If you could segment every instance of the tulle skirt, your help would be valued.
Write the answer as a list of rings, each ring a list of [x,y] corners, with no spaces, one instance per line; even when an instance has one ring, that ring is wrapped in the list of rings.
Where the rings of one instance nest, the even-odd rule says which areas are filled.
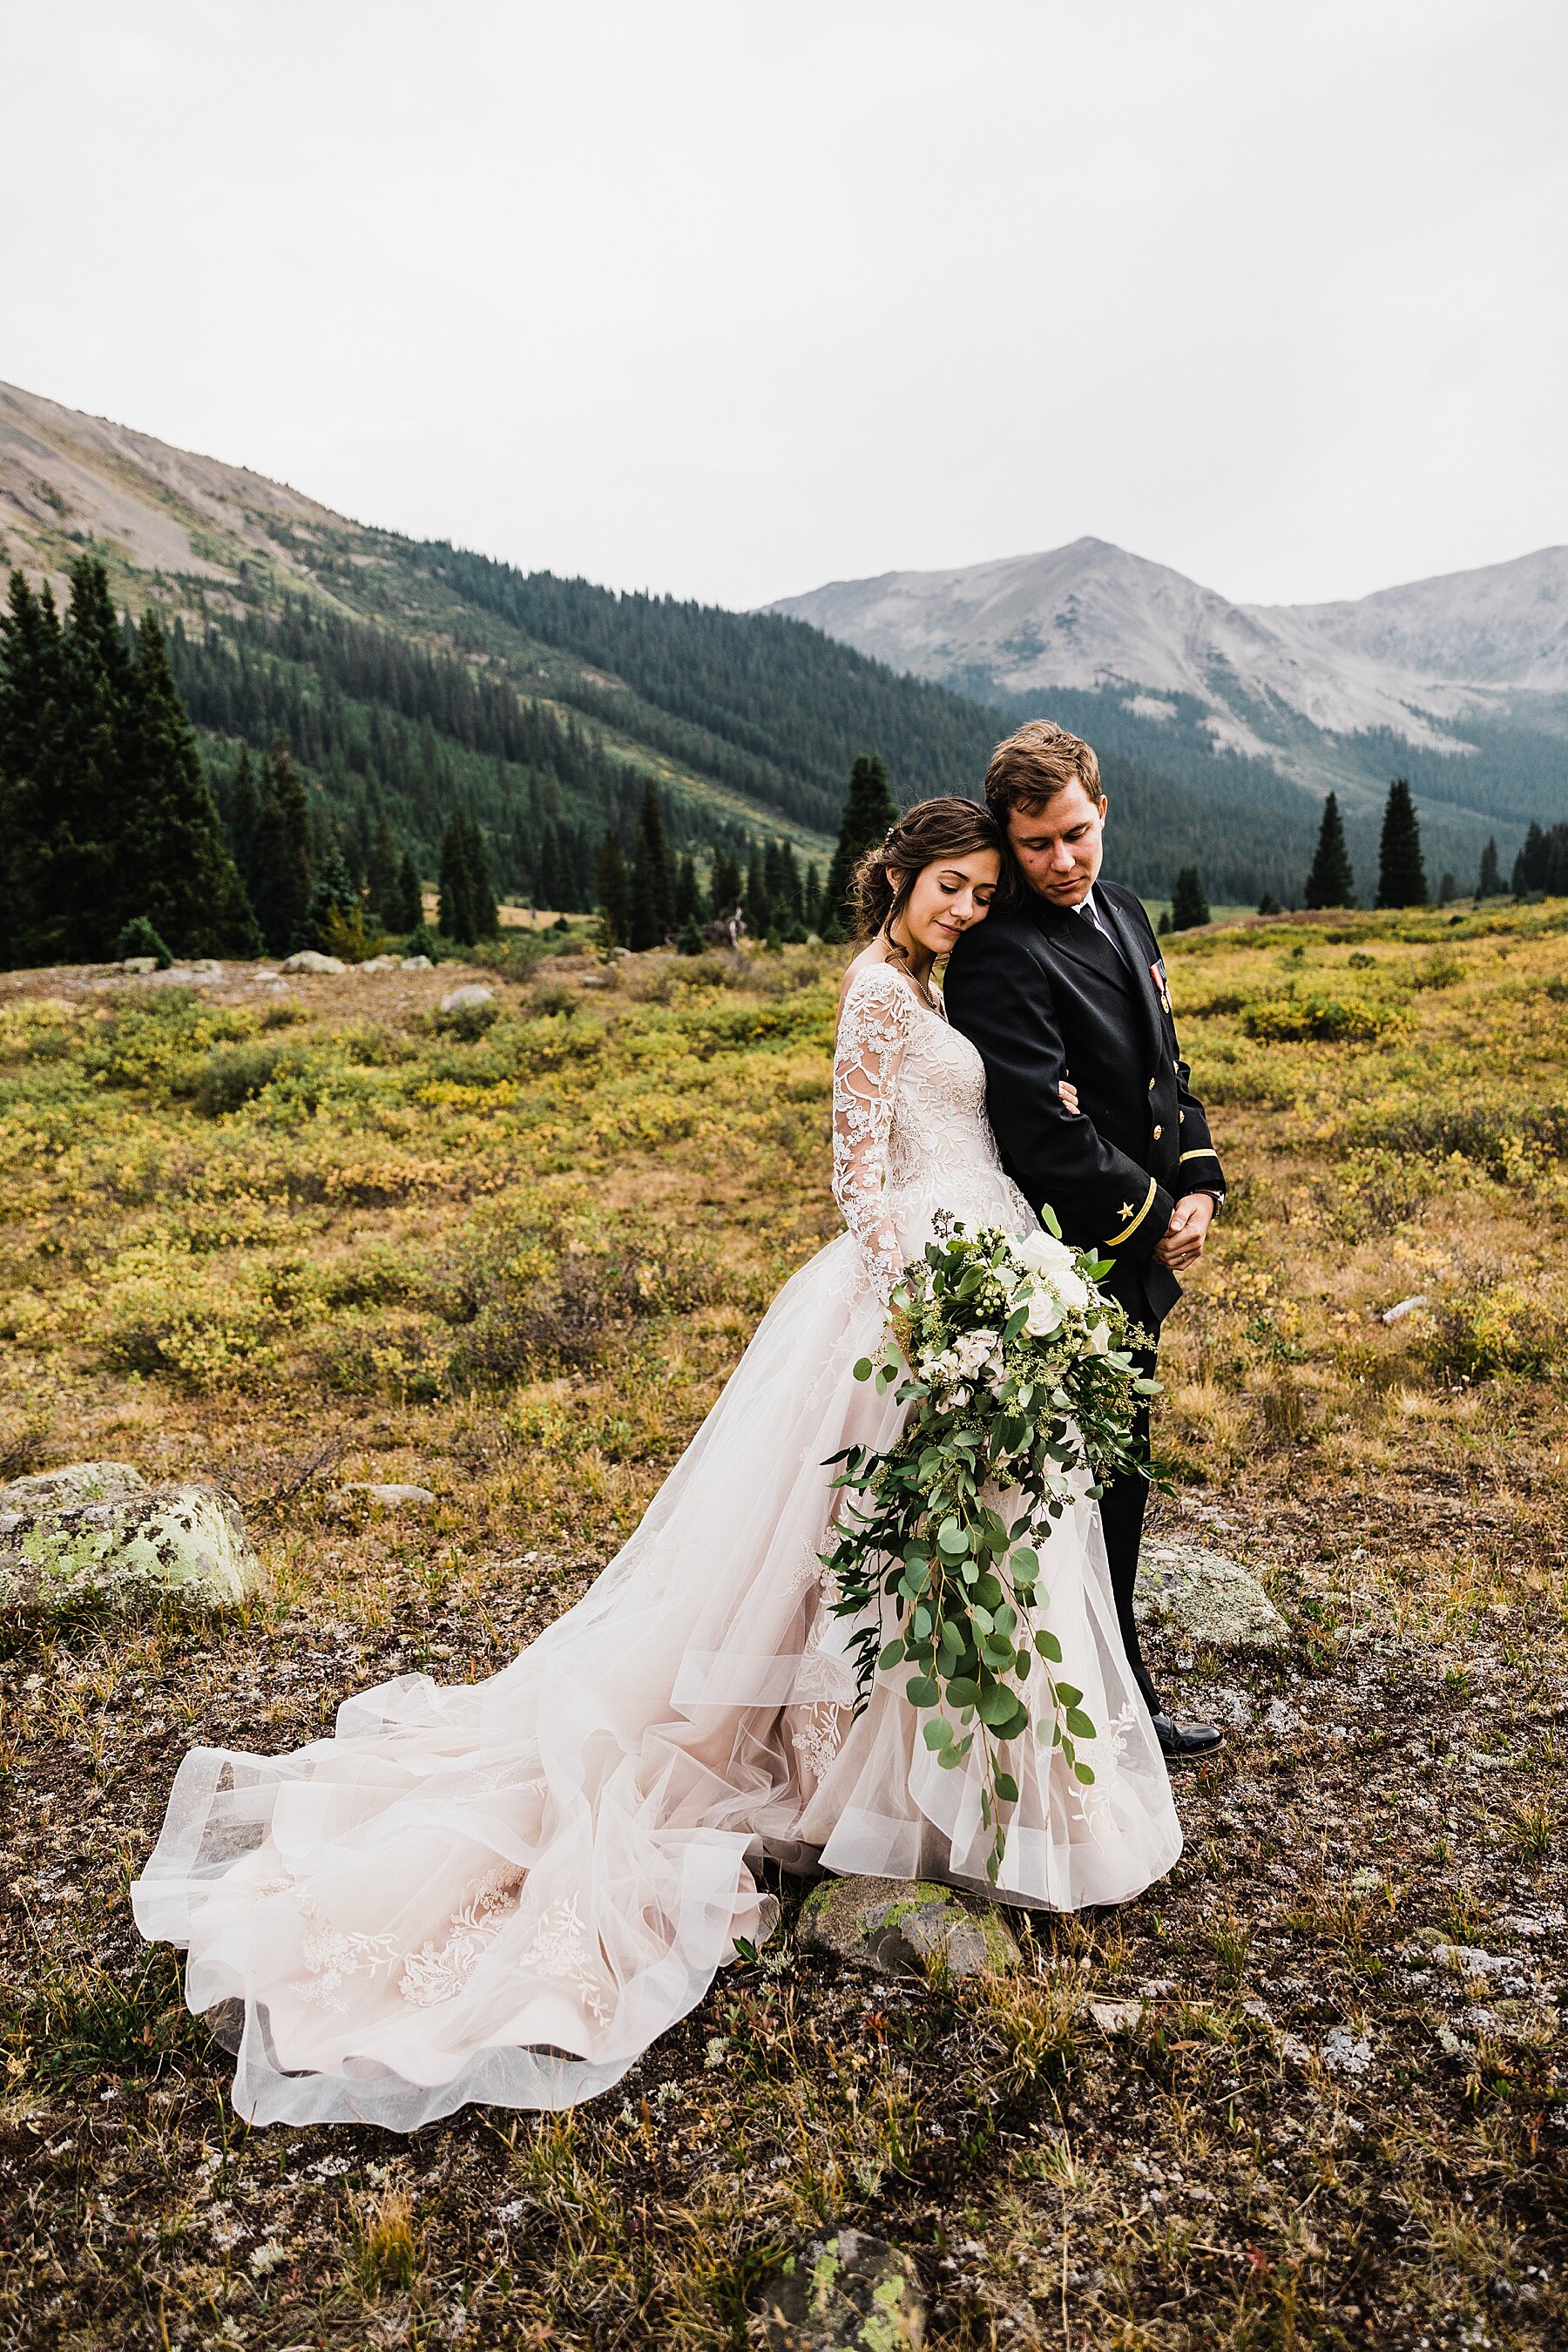
[[[849,1443],[886,1444],[901,1410],[853,1378],[853,1363],[877,1345],[884,1316],[845,1234],[785,1284],[710,1413],[628,1542],[584,1597],[496,1677],[455,1688],[407,1675],[343,1702],[331,1736],[278,1758],[199,1748],[181,1763],[156,1850],[131,1892],[139,1929],[187,1950],[186,1996],[236,2053],[235,2108],[253,2122],[359,2121],[407,2131],[468,2103],[562,2108],[606,2090],[706,1992],[739,1939],[762,1940],[777,1916],[757,1866],[941,1878],[1019,1904],[1066,1910],[1127,1900],[1171,1868],[1182,1843],[1161,1751],[1121,1652],[1096,1507],[1085,1498],[1057,1523],[1042,1552],[1046,1615],[1097,1727],[1094,1786],[1081,1788],[1050,1750],[1026,1738],[1012,1766],[1020,1786],[999,1886],[987,1889],[977,1759],[945,1772],[925,1748],[896,1669],[856,1718],[844,1623],[825,1606],[818,1572],[833,1501],[826,1460]]]

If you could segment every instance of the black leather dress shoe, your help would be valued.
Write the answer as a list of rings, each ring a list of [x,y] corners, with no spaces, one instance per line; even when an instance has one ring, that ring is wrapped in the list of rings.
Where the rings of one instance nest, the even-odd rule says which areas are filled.
[[[1166,1714],[1156,1711],[1152,1718],[1162,1749],[1167,1758],[1187,1758],[1207,1755],[1223,1745],[1223,1734],[1218,1727],[1206,1723],[1178,1725]]]

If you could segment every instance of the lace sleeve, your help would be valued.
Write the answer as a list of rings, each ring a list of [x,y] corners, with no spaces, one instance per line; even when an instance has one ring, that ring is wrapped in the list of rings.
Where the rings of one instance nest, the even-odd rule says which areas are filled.
[[[847,1226],[858,1241],[870,1277],[883,1298],[888,1298],[904,1265],[903,1251],[887,1202],[888,1153],[900,1069],[916,1009],[907,985],[897,974],[879,965],[869,967],[852,982],[841,1013],[836,1046],[833,1089],[833,1192]]]

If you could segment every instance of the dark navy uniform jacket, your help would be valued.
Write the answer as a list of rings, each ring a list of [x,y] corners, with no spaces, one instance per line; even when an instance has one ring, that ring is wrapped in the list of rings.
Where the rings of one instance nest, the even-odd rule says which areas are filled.
[[[987,1068],[987,1110],[1006,1169],[1037,1212],[1049,1202],[1069,1243],[1114,1258],[1116,1268],[1106,1286],[1138,1320],[1154,1328],[1180,1296],[1180,1283],[1152,1256],[1182,1193],[1224,1191],[1224,1174],[1177,1040],[1160,950],[1142,902],[1131,889],[1100,878],[1093,890],[1100,919],[1115,930],[1117,945],[1077,909],[1058,908],[1024,887],[1018,903],[997,906],[957,943],[949,962],[943,993],[950,1020],[978,1048]],[[1079,1115],[1067,1113],[1058,1089],[1066,1077],[1079,1089]]]

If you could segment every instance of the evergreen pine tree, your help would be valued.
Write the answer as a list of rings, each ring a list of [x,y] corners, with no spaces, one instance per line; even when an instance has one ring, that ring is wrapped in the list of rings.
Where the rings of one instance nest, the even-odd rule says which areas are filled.
[[[1331,792],[1326,798],[1316,851],[1303,895],[1303,903],[1308,909],[1353,907],[1355,902],[1353,877],[1336,793]]]
[[[700,955],[708,944],[698,924],[695,911],[687,914],[677,940],[678,951],[684,956]]]
[[[13,968],[47,961],[47,841],[62,726],[63,649],[59,621],[47,586],[35,597],[21,572],[10,574],[8,613],[0,615],[0,967]]]
[[[744,884],[739,863],[731,848],[721,846],[715,852],[711,874],[712,914],[715,919],[727,919],[734,913],[742,900]]]
[[[681,858],[678,871],[673,912],[675,922],[683,931],[688,925],[695,925],[701,905],[700,891],[693,858],[689,852]]]
[[[242,744],[238,760],[221,788],[219,803],[231,855],[248,894],[253,866],[257,830],[260,816],[262,799],[248,744]]]
[[[262,944],[244,887],[230,856],[191,725],[169,671],[164,636],[157,619],[149,613],[140,625],[138,662],[128,687],[121,754],[122,811],[112,905],[118,915],[115,929],[134,917],[145,917],[176,954],[256,954]]]
[[[1194,864],[1189,864],[1177,873],[1173,886],[1171,913],[1172,929],[1181,931],[1206,925],[1210,919],[1210,912],[1199,869]]]
[[[331,950],[335,919],[347,926],[361,910],[359,897],[340,844],[335,838],[329,840],[317,866],[309,913],[313,945]]]
[[[1427,892],[1417,821],[1407,780],[1396,779],[1391,783],[1385,807],[1380,844],[1379,878],[1376,903],[1378,908],[1400,908],[1426,905]]]
[[[879,755],[861,753],[854,761],[841,820],[839,837],[824,891],[822,936],[839,940],[846,935],[852,919],[848,896],[855,870],[865,851],[882,843],[899,815],[890,791],[886,769]]]
[[[258,820],[249,887],[251,901],[268,955],[283,956],[311,945],[310,910],[312,885],[310,810],[304,784],[292,760],[287,737],[279,735],[263,763],[260,812]]]
[[[476,942],[479,936],[475,883],[470,866],[468,831],[460,812],[454,812],[447,823],[441,847],[438,880],[439,896],[438,929],[444,937],[467,946]]]
[[[424,919],[423,893],[417,868],[411,852],[405,848],[399,866],[395,900],[386,918],[395,932],[409,932],[423,926]]]
[[[1445,872],[1440,878],[1437,898],[1438,906],[1449,906],[1458,895],[1458,886],[1456,877],[1450,872]]]
[[[1279,914],[1283,911],[1280,902],[1271,891],[1265,890],[1260,898],[1258,911],[1260,916],[1271,916]]]
[[[35,901],[35,961],[87,960],[107,955],[120,924],[111,918],[117,900],[120,837],[126,803],[126,771],[133,684],[131,659],[110,599],[103,564],[82,557],[72,565],[70,610],[61,636],[59,719],[56,755],[42,815],[42,862]]]
[[[1547,857],[1547,842],[1545,834],[1538,823],[1531,822],[1528,828],[1525,841],[1516,858],[1511,877],[1512,893],[1516,898],[1524,897],[1530,890],[1544,888]]]
[[[805,866],[802,887],[802,926],[809,932],[820,930],[823,876],[815,863],[808,863]]]
[[[500,931],[499,913],[486,842],[475,816],[466,812],[462,817],[466,859],[469,881],[469,904],[477,939],[494,938]]]
[[[657,787],[650,777],[645,782],[636,845],[631,889],[629,944],[638,950],[660,944],[673,925],[673,890],[662,815]]]
[[[139,916],[125,923],[113,944],[114,958],[122,961],[133,959],[151,958],[159,970],[169,970],[174,961],[172,951],[150,921],[143,916]]]
[[[631,927],[631,906],[626,863],[618,835],[612,828],[605,833],[598,858],[598,904],[608,935],[606,944],[626,944]]]
[[[1158,919],[1157,929],[1158,935],[1163,937],[1170,934],[1173,928],[1170,908],[1162,908]]]
[[[399,928],[399,863],[396,844],[384,808],[376,812],[366,866],[367,896],[371,910],[388,929]]]
[[[1476,894],[1476,903],[1479,904],[1487,898],[1502,894],[1502,884],[1498,849],[1495,838],[1489,838],[1481,855]]]
[[[743,906],[748,930],[753,938],[762,939],[773,929],[773,909],[767,882],[767,863],[764,850],[759,845],[753,847],[749,862],[744,890]]]

